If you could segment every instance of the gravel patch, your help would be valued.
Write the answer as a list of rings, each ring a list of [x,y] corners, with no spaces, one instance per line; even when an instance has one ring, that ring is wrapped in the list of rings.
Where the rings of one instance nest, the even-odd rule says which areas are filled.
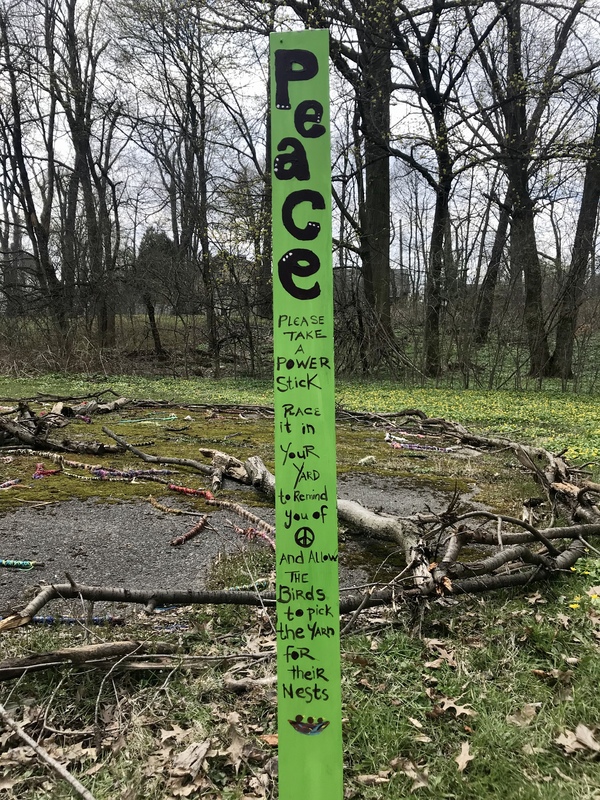
[[[180,547],[170,546],[171,540],[193,527],[199,517],[169,514],[159,511],[146,502],[113,502],[109,504],[89,500],[64,502],[39,508],[22,508],[0,516],[0,558],[45,562],[43,567],[28,571],[0,567],[0,616],[22,607],[42,583],[66,583],[65,572],[80,583],[141,589],[201,589],[214,560],[220,554],[232,553],[248,547],[265,546],[257,542],[248,542],[230,527],[227,518],[244,528],[248,523],[235,517],[230,510],[215,510],[210,512],[210,523],[215,530],[207,529]],[[367,474],[353,474],[340,476],[338,493],[340,497],[356,500],[375,510],[406,516],[427,509],[442,510],[448,503],[448,494],[409,485],[404,481]],[[341,553],[340,580],[343,586],[368,581],[369,571],[361,565],[356,548],[349,547],[352,554],[346,561]],[[274,523],[274,510],[262,507],[253,511],[266,521]],[[246,503],[247,490],[240,492],[239,502]],[[170,497],[169,503],[180,508],[186,507]]]

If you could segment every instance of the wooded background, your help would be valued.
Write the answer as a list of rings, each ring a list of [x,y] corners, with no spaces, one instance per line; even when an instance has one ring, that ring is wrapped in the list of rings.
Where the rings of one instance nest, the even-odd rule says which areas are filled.
[[[597,262],[600,175],[600,3],[596,0],[557,2],[435,0],[427,5],[386,0],[295,0],[286,3],[243,0],[2,0],[0,11],[0,359],[3,369],[37,369],[137,371],[155,362],[179,375],[233,373],[267,377],[271,370],[270,142],[268,135],[268,34],[275,30],[328,27],[331,35],[332,143],[337,368],[342,373],[381,373],[416,380],[445,376],[464,386],[518,386],[526,379],[560,378],[564,388],[597,388],[600,366],[597,356],[599,284]]]

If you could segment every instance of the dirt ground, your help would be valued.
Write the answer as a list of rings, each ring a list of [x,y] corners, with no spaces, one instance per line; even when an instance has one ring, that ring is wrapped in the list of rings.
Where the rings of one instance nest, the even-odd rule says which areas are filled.
[[[171,540],[193,527],[196,517],[164,513],[144,501],[101,503],[89,500],[62,502],[38,508],[22,508],[0,516],[0,559],[39,560],[45,566],[26,571],[0,566],[0,616],[23,607],[39,585],[66,581],[65,572],[79,583],[130,588],[179,589],[201,589],[217,555],[267,545],[247,541],[234,531],[228,520],[243,527],[246,523],[233,517],[231,510],[216,510],[210,514],[211,527],[180,547],[170,546]],[[416,488],[399,479],[385,479],[369,473],[353,474],[340,476],[338,491],[339,497],[356,500],[375,510],[406,516],[425,509],[441,510],[448,504],[448,495],[423,488]],[[373,544],[345,536],[340,555],[340,583],[345,586],[363,582],[372,577],[376,555]],[[252,510],[268,522],[274,523],[274,509],[261,507]],[[252,489],[238,501],[252,507]],[[41,613],[57,613],[50,606]],[[184,509],[185,504],[174,501],[170,503]]]

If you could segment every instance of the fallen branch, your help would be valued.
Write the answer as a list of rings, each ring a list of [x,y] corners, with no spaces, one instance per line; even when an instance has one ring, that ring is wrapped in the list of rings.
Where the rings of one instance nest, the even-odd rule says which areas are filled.
[[[22,658],[11,658],[0,662],[0,680],[6,680],[21,676],[26,673],[46,669],[64,664],[79,666],[86,664],[102,664],[133,653],[154,653],[158,650],[170,653],[175,651],[176,647],[170,643],[160,642],[116,641],[62,649],[36,654]]]
[[[61,777],[85,800],[95,800],[94,795],[80,782],[73,776],[55,759],[43,748],[23,730],[21,726],[9,715],[3,705],[0,703],[0,717],[6,726],[10,729],[23,741],[55,772]]]
[[[71,599],[80,598],[85,600],[140,604],[146,606],[212,604],[252,605],[261,606],[274,605],[274,596],[264,597],[256,592],[248,591],[215,591],[134,589],[83,585],[71,583],[46,586],[18,613],[5,617],[0,623],[0,631],[10,630],[28,623],[47,603],[55,599]]]
[[[52,451],[64,453],[72,453],[98,455],[109,453],[121,453],[123,448],[98,442],[79,442],[63,439],[60,443],[49,439],[44,435],[33,433],[24,426],[5,417],[0,415],[0,431],[3,431],[24,444],[34,450]]]
[[[377,592],[369,589],[366,597],[364,592],[340,597],[339,614],[347,614],[359,608],[368,608],[398,601],[425,597],[435,593],[453,595],[478,592],[527,585],[539,580],[548,579],[568,571],[577,560],[585,555],[587,546],[584,540],[578,538],[571,542],[557,558],[550,560],[531,553],[526,563],[534,562],[535,566],[520,568],[516,571],[506,571],[450,580],[445,573],[440,581],[434,580],[435,564],[429,565],[428,580],[415,582],[416,586],[408,587],[392,583],[386,588]],[[245,605],[267,608],[275,606],[275,593],[230,590],[216,591],[170,590],[138,590],[110,587],[89,586],[73,583],[46,586],[23,610],[0,621],[0,631],[10,630],[26,624],[45,605],[53,599],[79,599],[97,601],[138,603],[150,608],[166,604],[187,605],[218,604]],[[497,565],[504,568],[501,558]]]
[[[235,679],[230,673],[226,673],[223,677],[223,686],[228,690],[237,693],[242,693],[257,687],[269,687],[277,684],[277,675],[273,675],[261,678],[246,677],[239,679]]]
[[[126,439],[117,435],[107,427],[103,426],[102,429],[105,434],[117,442],[120,448],[127,450],[132,453],[145,462],[150,463],[170,464],[180,466],[187,467],[203,474],[212,476],[213,472],[212,467],[196,460],[171,457],[165,457],[148,454],[144,452],[137,447],[128,443]]]
[[[408,521],[373,512],[354,501],[338,499],[337,504],[338,521],[375,538],[391,541],[403,549],[407,563],[411,568],[416,585],[427,594],[434,590],[433,579],[429,569],[429,562],[426,545],[417,527]],[[252,485],[260,491],[274,499],[275,495],[275,477],[266,467],[260,458],[255,456],[248,459],[244,465]]]
[[[212,449],[201,448],[200,453],[206,457],[211,458],[212,464],[212,476],[211,487],[214,492],[218,492],[222,487],[222,483],[224,475],[242,483],[247,483],[247,475],[243,463],[236,458],[220,451]]]

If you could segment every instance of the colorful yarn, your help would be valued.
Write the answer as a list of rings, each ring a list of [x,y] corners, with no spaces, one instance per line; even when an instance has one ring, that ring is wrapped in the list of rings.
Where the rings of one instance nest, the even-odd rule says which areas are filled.
[[[204,498],[208,500],[215,500],[214,495],[208,490],[194,489],[170,483],[167,486],[168,489],[190,496],[196,496]]]
[[[276,548],[275,542],[266,531],[252,527],[242,528],[231,523],[235,532],[251,540],[261,538],[265,540],[274,551]]]
[[[205,516],[191,529],[187,532],[173,539],[170,543],[171,546],[179,546],[183,544],[193,538],[201,532],[206,525],[208,520],[206,516]]]
[[[450,447],[439,447],[431,445],[418,444],[401,441],[386,433],[385,440],[389,445],[395,449],[403,449],[415,451],[429,451],[445,453],[453,452],[454,448]]]
[[[117,424],[145,424],[158,422],[163,421],[171,421],[177,419],[177,415],[173,413],[165,416],[157,416],[142,418],[136,418],[124,419],[120,420]]]
[[[119,470],[115,468],[93,467],[90,470],[94,476],[100,477],[101,479],[118,478],[130,479],[147,477],[150,478],[159,475],[168,475],[177,474],[175,470],[159,469],[139,469]]]
[[[20,483],[22,481],[19,479],[12,479],[14,480],[10,480],[3,482],[5,483],[0,484],[0,489],[8,489]]]
[[[63,470],[57,469],[45,469],[44,464],[40,462],[36,464],[36,470],[33,475],[33,479],[40,479],[46,476],[58,474]]]
[[[35,567],[40,567],[44,566],[43,562],[28,560],[0,559],[0,567],[4,567],[15,568],[23,571],[27,571],[32,569]]]

